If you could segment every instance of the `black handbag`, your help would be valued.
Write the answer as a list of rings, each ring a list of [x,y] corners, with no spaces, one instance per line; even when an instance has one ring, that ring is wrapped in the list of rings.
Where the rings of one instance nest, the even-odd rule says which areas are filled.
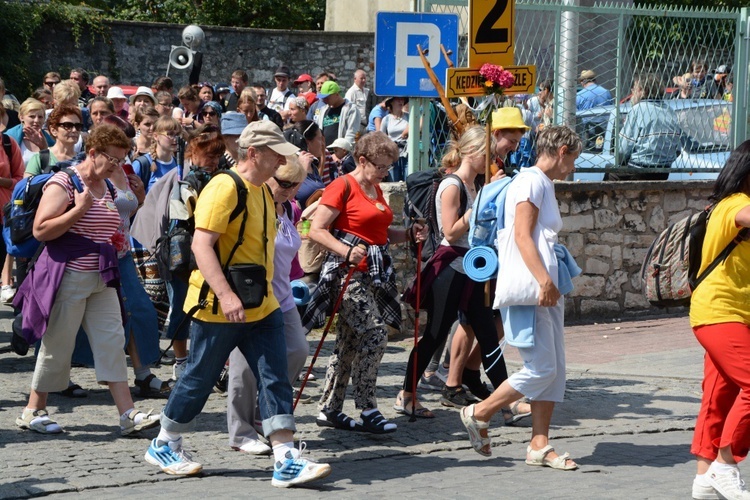
[[[268,280],[266,267],[268,254],[267,219],[267,205],[265,192],[267,188],[264,184],[263,189],[263,229],[262,240],[264,248],[264,264],[244,263],[229,265],[235,253],[244,241],[244,233],[248,216],[247,203],[244,204],[243,215],[238,237],[222,268],[228,283],[241,302],[244,309],[253,309],[261,306],[264,300],[268,295]],[[208,283],[204,281],[199,298],[205,300],[209,288]],[[212,310],[213,314],[218,314],[218,301],[214,295]],[[232,170],[224,171],[231,175],[240,186],[241,181]],[[215,246],[215,251],[221,263],[218,241]]]

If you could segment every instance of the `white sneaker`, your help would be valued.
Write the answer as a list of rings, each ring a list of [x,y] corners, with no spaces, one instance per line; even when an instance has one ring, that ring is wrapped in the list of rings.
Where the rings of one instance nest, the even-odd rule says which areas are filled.
[[[159,446],[156,439],[151,440],[151,444],[144,457],[147,462],[161,468],[161,470],[169,474],[182,476],[187,475],[192,475],[201,472],[202,468],[201,464],[193,461],[191,455],[182,448],[182,436],[177,441],[173,441]]]
[[[0,299],[3,303],[7,304],[11,303],[16,293],[16,288],[10,285],[3,285],[0,290]]]
[[[713,470],[713,463],[706,474],[707,481],[720,496],[728,500],[750,500],[750,492],[745,487],[745,482],[741,479],[739,469],[735,467],[727,473],[719,473]]]
[[[718,500],[721,498],[711,485],[699,483],[697,479],[694,479],[692,487],[692,500]]]
[[[186,361],[182,363],[175,363],[173,366],[173,374],[172,379],[176,381],[177,380],[178,380],[185,370],[187,365],[187,361]]]
[[[300,443],[300,450],[291,450],[287,452],[284,460],[275,462],[272,480],[272,486],[284,488],[306,483],[312,481],[323,478],[329,475],[331,471],[330,465],[325,463],[318,463],[302,457],[302,452],[306,447],[305,443]]]
[[[253,439],[248,441],[240,447],[232,447],[234,450],[239,451],[253,455],[268,455],[273,451],[270,447],[259,440]]]

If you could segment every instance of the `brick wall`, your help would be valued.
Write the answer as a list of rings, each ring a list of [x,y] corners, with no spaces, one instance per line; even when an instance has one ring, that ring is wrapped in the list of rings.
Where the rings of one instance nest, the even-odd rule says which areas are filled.
[[[652,307],[643,297],[640,286],[640,268],[650,245],[658,234],[670,224],[693,212],[703,209],[713,188],[713,181],[653,182],[561,182],[554,184],[563,222],[560,241],[565,244],[583,270],[583,274],[574,280],[576,289],[566,298],[566,319],[590,321],[611,318],[663,314],[665,310]],[[392,247],[397,268],[399,282],[408,284],[414,275],[414,262],[406,245]],[[384,190],[396,216],[401,218],[405,184],[387,184]],[[403,328],[410,329],[408,320]]]
[[[314,76],[324,70],[334,71],[344,89],[351,85],[353,71],[363,69],[372,76],[374,65],[373,45],[375,36],[371,33],[351,33],[312,31],[271,30],[204,26],[205,42],[197,49],[203,52],[202,81],[229,82],[232,71],[239,68],[247,70],[251,83],[260,83],[267,87],[273,86],[273,73],[279,65],[286,64],[295,76],[301,73],[308,73]],[[74,46],[70,29],[65,26],[50,25],[46,27],[40,40],[34,46],[34,66],[42,73],[52,70],[65,70],[80,66],[93,72],[114,76],[117,83],[136,85],[150,85],[155,78],[166,73],[171,45],[181,45],[181,34],[184,26],[158,23],[132,22],[110,22],[113,44],[98,40],[92,43],[88,34],[82,35],[79,48]],[[179,71],[172,68],[169,72],[177,87],[187,84],[188,70]]]

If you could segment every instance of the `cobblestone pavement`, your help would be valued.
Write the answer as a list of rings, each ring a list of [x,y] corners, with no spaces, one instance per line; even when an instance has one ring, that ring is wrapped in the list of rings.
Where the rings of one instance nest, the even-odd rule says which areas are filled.
[[[310,457],[333,464],[330,478],[293,492],[300,498],[319,498],[322,494],[343,497],[365,494],[373,498],[400,496],[412,498],[473,498],[486,493],[488,483],[497,491],[526,498],[689,498],[694,464],[688,448],[699,403],[703,352],[690,331],[686,317],[566,327],[568,370],[566,402],[556,408],[551,437],[558,450],[569,451],[582,467],[578,472],[563,472],[526,466],[523,462],[525,446],[530,434],[530,421],[524,420],[515,427],[501,427],[497,419],[492,422],[493,458],[483,458],[472,451],[456,410],[440,407],[437,393],[422,394],[426,406],[434,410],[438,418],[410,423],[391,408],[401,383],[411,339],[391,340],[380,370],[380,410],[400,425],[397,433],[381,436],[318,428],[315,424],[316,404],[302,404],[297,408],[298,438],[306,441]],[[194,458],[205,465],[201,477],[176,479],[143,462],[143,455],[156,429],[138,438],[119,438],[117,413],[107,390],[97,386],[91,369],[73,368],[72,379],[89,391],[89,398],[76,400],[50,395],[49,411],[67,431],[59,436],[45,436],[17,429],[14,422],[26,402],[34,358],[2,353],[0,363],[3,383],[0,392],[0,498],[22,498],[47,495],[116,498],[131,495],[234,498],[245,497],[279,498],[291,493],[270,487],[271,460],[233,452],[227,445],[225,398],[212,394],[198,422],[197,431],[186,436],[186,447],[194,451]],[[328,337],[314,373],[319,377],[305,391],[316,400],[321,391],[320,382],[332,340]],[[161,410],[164,400],[136,400],[136,408]],[[0,308],[0,332],[9,331],[10,310]],[[520,367],[518,355],[511,347],[507,353],[510,372]],[[157,369],[160,377],[169,378],[169,366]],[[10,334],[0,333],[0,346],[6,346]],[[352,402],[346,402],[345,411],[356,416]],[[310,336],[312,354],[320,336]],[[750,472],[743,463],[744,475]]]

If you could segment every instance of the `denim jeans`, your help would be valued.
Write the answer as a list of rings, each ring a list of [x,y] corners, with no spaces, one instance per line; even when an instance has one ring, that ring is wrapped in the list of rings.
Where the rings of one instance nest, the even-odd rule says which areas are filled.
[[[161,424],[164,429],[173,432],[185,432],[194,429],[194,419],[202,410],[232,350],[236,347],[244,354],[259,384],[258,401],[265,436],[269,436],[280,430],[296,430],[292,413],[292,387],[288,379],[285,340],[283,326],[283,316],[280,309],[276,310],[261,320],[249,323],[211,323],[193,319],[190,332],[191,346],[185,370],[178,380],[162,413]]]
[[[166,334],[166,338],[177,340],[187,340],[189,337],[189,322],[182,323],[186,315],[183,309],[184,304],[188,291],[188,282],[174,275],[171,280],[166,281],[166,287],[170,304],[169,323]]]

